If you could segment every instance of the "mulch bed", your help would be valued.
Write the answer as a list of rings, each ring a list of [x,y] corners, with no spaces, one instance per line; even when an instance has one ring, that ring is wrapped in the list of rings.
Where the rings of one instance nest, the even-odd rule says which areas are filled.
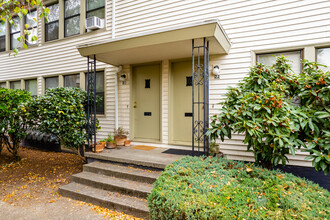
[[[70,183],[71,175],[82,171],[82,166],[85,162],[77,155],[69,153],[61,153],[21,147],[19,154],[22,158],[20,162],[15,161],[10,153],[5,149],[1,152],[0,159],[0,200],[16,206],[20,206],[28,208],[34,205],[60,202],[64,199],[75,202],[73,205],[78,205],[90,207],[90,209],[109,218],[124,219],[137,219],[135,217],[90,204],[65,198],[60,196],[57,191],[58,187]]]

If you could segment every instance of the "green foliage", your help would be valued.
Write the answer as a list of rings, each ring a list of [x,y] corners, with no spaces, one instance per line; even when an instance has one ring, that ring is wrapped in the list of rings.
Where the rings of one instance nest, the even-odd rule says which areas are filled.
[[[1,142],[6,144],[9,152],[18,160],[20,159],[19,154],[18,156],[19,145],[26,135],[26,131],[28,126],[27,116],[26,105],[31,99],[31,95],[29,92],[22,90],[14,90],[10,89],[0,88],[0,136]]]
[[[10,25],[14,25],[13,16],[16,15],[21,19],[29,13],[32,9],[37,8],[41,9],[41,12],[39,16],[41,18],[45,18],[48,22],[47,17],[49,14],[49,9],[45,7],[44,2],[41,0],[19,0],[21,1],[15,0],[1,0],[0,3],[0,22],[4,24],[7,20],[8,21]],[[24,43],[28,40],[27,36],[32,33],[29,25],[25,24],[24,27],[24,31],[22,35],[18,39],[18,40],[22,45],[24,49],[27,49],[28,45]],[[16,47],[13,51],[15,55],[19,53],[17,47],[20,45],[16,45]],[[36,42],[37,38],[38,37],[34,36],[33,36],[31,40]],[[33,26],[32,28],[32,32],[34,30]]]
[[[231,161],[216,157],[204,159],[200,157],[186,157],[168,166],[154,184],[154,188],[148,198],[148,203],[151,219],[236,219],[326,219],[330,214],[329,206],[330,192],[311,182],[297,177],[291,174],[283,173],[279,171],[273,171],[249,164]]]
[[[290,72],[290,66],[284,57],[279,57],[274,65],[270,68],[260,64],[250,70],[249,76],[244,78],[237,88],[230,88],[219,114],[211,117],[210,130],[206,133],[213,139],[220,137],[223,142],[225,137],[231,138],[232,132],[245,133],[244,143],[248,143],[248,150],[253,150],[256,162],[268,168],[281,162],[285,165],[288,159],[285,155],[289,153],[295,154],[295,147],[299,146],[303,143],[298,139],[297,124],[294,120],[295,116],[294,106],[290,104],[290,99],[294,93],[292,89],[297,86],[297,82]]]
[[[85,105],[87,98],[86,92],[78,88],[56,88],[47,90],[45,95],[37,97],[29,104],[29,119],[34,122],[35,127],[42,132],[52,134],[57,136],[62,144],[69,148],[73,148],[77,149],[83,146],[87,137],[85,131],[87,120],[86,121]]]
[[[311,155],[306,158],[309,159],[313,159],[313,165],[317,171],[322,171],[326,174],[328,174],[330,169],[330,72],[324,72],[319,68],[319,64],[303,61],[304,68],[303,71],[299,76],[299,87],[296,92],[299,96],[301,100],[301,105],[300,112],[305,116],[300,118],[300,122],[302,133],[301,139],[307,143],[307,150]]]

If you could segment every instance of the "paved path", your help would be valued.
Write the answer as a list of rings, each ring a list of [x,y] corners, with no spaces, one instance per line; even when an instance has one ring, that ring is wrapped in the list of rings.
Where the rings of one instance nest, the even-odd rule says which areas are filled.
[[[69,200],[65,198],[61,198],[53,203],[40,203],[36,205],[30,206],[28,203],[25,207],[19,206],[11,205],[7,203],[0,200],[0,220],[47,220],[64,220],[68,219],[73,220],[105,220],[104,215],[96,213],[96,211],[92,210],[90,206],[86,205],[80,205],[77,201],[73,200]]]

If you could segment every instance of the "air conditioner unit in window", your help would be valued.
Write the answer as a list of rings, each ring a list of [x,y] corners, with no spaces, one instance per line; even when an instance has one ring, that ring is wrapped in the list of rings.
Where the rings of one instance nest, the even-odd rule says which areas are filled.
[[[94,30],[102,28],[104,28],[104,19],[101,19],[95,16],[91,17],[90,17],[86,19],[86,29],[89,30]]]

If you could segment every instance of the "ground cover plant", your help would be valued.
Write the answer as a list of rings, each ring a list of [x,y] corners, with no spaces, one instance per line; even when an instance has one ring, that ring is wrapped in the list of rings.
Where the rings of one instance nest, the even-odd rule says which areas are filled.
[[[244,143],[247,144],[248,151],[253,151],[256,163],[268,168],[275,166],[281,163],[285,166],[288,161],[287,156],[290,152],[294,157],[296,149],[302,148],[310,152],[311,155],[305,159],[313,159],[313,165],[317,170],[321,170],[326,174],[329,172],[330,162],[330,72],[324,72],[318,68],[319,64],[303,61],[303,69],[301,74],[295,74],[291,71],[290,62],[283,56],[278,58],[272,67],[267,67],[262,64],[258,64],[250,70],[249,75],[242,80],[236,88],[230,88],[220,109],[220,113],[211,117],[210,128],[206,134],[213,140],[220,138],[223,142],[226,137],[231,138],[232,133],[241,133],[245,135]]]
[[[313,183],[290,174],[261,168],[250,163],[238,162],[215,157],[211,158],[193,157],[188,156],[168,166],[154,184],[154,188],[148,198],[148,203],[151,219],[268,219],[326,219],[330,214],[329,206],[330,196],[330,192]]]

